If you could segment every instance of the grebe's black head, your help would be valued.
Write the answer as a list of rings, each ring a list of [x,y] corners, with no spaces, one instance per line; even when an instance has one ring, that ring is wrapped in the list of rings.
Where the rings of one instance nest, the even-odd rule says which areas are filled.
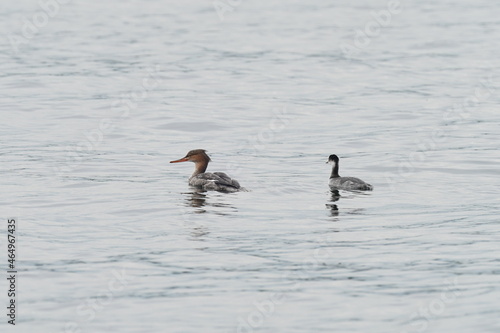
[[[337,155],[333,154],[329,156],[327,163],[332,163],[330,164],[338,163],[339,159]]]

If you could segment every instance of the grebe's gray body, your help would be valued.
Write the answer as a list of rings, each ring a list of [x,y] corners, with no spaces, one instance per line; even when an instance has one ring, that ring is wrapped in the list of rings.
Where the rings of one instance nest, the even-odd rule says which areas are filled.
[[[373,190],[373,186],[356,177],[343,177],[339,176],[339,158],[335,155],[330,155],[327,163],[333,164],[332,172],[329,181],[329,186],[335,190],[339,189],[346,190]]]

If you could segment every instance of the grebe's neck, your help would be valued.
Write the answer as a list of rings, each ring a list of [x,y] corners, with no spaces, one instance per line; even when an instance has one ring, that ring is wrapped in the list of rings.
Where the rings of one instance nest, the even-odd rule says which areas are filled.
[[[339,162],[335,162],[334,166],[333,166],[330,178],[338,178],[340,177],[338,172],[339,170]]]

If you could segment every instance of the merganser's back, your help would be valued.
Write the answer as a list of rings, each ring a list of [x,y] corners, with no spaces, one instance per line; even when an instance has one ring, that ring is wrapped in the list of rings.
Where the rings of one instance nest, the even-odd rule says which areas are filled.
[[[329,185],[332,189],[355,190],[373,190],[373,186],[356,177],[341,177],[338,172],[339,170],[339,158],[335,154],[331,155],[326,163],[333,164],[332,172],[329,181]]]
[[[235,179],[233,179],[223,172],[208,173],[204,171],[207,169],[208,164],[211,160],[210,158],[203,149],[196,149],[188,152],[185,157],[178,160],[171,161],[170,163],[175,163],[191,161],[195,163],[195,171],[189,179],[189,184],[204,190],[213,190],[225,192],[229,192],[246,191]]]

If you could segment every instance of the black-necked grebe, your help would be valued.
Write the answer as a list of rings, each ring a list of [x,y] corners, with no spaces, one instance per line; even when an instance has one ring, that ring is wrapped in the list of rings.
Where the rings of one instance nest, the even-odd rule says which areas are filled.
[[[185,157],[169,162],[171,163],[188,162],[186,161],[195,162],[195,171],[189,179],[189,184],[204,190],[212,190],[226,192],[230,192],[245,191],[245,189],[235,180],[231,178],[225,173],[221,172],[208,173],[204,172],[207,168],[208,164],[211,160],[210,158],[203,149],[196,149],[188,152]]]
[[[373,190],[373,186],[365,182],[358,178],[354,177],[340,177],[338,172],[339,170],[339,160],[338,156],[333,154],[334,155],[330,155],[328,161],[325,163],[333,164],[332,172],[329,181],[329,185],[332,189],[355,190]]]

